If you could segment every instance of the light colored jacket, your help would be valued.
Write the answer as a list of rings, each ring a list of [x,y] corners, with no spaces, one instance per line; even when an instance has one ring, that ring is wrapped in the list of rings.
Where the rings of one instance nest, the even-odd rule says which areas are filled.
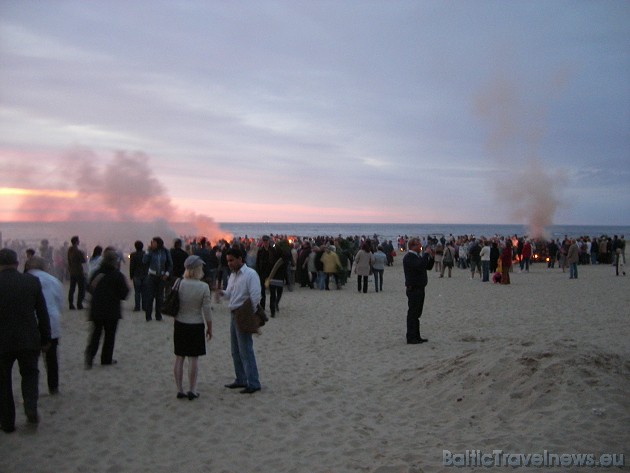
[[[179,292],[180,308],[178,314],[175,318],[178,322],[188,324],[198,324],[211,321],[211,294],[208,285],[204,282],[194,279],[187,279],[185,278],[180,281]]]
[[[378,270],[384,270],[387,259],[387,257],[383,251],[379,250],[377,252],[372,255],[372,265],[373,269]]]
[[[568,250],[567,257],[567,263],[569,264],[573,264],[578,262],[579,260],[579,252],[578,247],[576,243],[572,243]]]
[[[372,256],[370,252],[367,252],[362,249],[356,253],[354,262],[355,268],[354,272],[360,276],[368,276],[370,272],[370,267],[372,260]]]
[[[340,260],[336,252],[331,251],[327,249],[320,259],[323,265],[323,269],[325,273],[336,273],[341,264]]]

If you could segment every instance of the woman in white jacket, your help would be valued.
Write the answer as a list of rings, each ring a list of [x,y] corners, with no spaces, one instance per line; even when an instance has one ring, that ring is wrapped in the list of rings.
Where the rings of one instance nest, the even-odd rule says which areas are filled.
[[[176,356],[174,368],[174,376],[178,391],[177,398],[193,400],[199,397],[196,387],[198,372],[198,357],[206,354],[206,348],[204,336],[205,327],[205,337],[209,341],[212,337],[211,304],[211,295],[208,284],[202,282],[204,261],[198,256],[192,255],[187,258],[184,263],[185,270],[184,277],[180,282],[178,291],[179,295],[180,307],[174,322],[174,352]],[[189,390],[185,393],[183,387],[184,358],[188,358],[188,368]]]

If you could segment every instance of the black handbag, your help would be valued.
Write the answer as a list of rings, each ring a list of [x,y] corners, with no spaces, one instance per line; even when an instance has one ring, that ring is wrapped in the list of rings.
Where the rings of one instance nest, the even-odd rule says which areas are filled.
[[[180,305],[178,290],[181,282],[181,278],[178,278],[163,303],[161,307],[161,313],[165,315],[175,317],[178,313]]]

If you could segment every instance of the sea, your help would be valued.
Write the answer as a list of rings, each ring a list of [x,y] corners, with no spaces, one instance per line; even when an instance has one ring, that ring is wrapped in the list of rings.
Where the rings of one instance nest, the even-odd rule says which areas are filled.
[[[329,236],[334,237],[363,236],[370,237],[377,236],[380,241],[387,240],[396,241],[399,236],[457,236],[466,235],[491,237],[497,235],[501,236],[528,235],[529,231],[527,225],[501,224],[441,224],[427,223],[407,224],[357,223],[283,223],[261,222],[224,222],[205,227],[204,235],[214,242],[220,238],[241,237],[259,237],[263,235],[283,235],[297,237]],[[191,236],[190,229],[179,233],[173,228],[185,228],[180,224],[170,224],[166,222],[150,222],[146,223],[132,222],[0,222],[0,247],[7,246],[10,242],[18,240],[29,246],[37,248],[42,239],[48,239],[52,246],[58,246],[69,240],[72,235],[79,235],[86,244],[114,245],[123,250],[133,247],[133,242],[138,239],[147,242],[154,236],[161,236],[170,247],[170,239],[179,236]],[[546,238],[562,239],[565,237],[630,235],[630,225],[550,225],[545,229]]]

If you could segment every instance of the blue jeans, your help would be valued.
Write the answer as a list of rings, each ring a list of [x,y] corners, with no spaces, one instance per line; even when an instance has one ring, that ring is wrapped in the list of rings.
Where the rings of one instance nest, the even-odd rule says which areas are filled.
[[[142,299],[143,299],[144,283],[146,276],[134,276],[133,280],[134,294],[135,303],[134,306],[134,310],[139,311],[144,305]]]
[[[375,287],[376,292],[381,291],[382,291],[383,287],[383,278],[384,270],[373,269],[373,272]]]
[[[578,274],[577,263],[573,263],[569,264],[570,279],[578,278]]]
[[[231,350],[235,373],[236,378],[234,382],[255,389],[261,388],[253,346],[253,341],[252,334],[242,333],[238,330],[234,316],[232,316],[230,325],[231,343]]]
[[[482,281],[484,282],[488,282],[489,280],[489,271],[490,261],[481,260],[482,268]]]

